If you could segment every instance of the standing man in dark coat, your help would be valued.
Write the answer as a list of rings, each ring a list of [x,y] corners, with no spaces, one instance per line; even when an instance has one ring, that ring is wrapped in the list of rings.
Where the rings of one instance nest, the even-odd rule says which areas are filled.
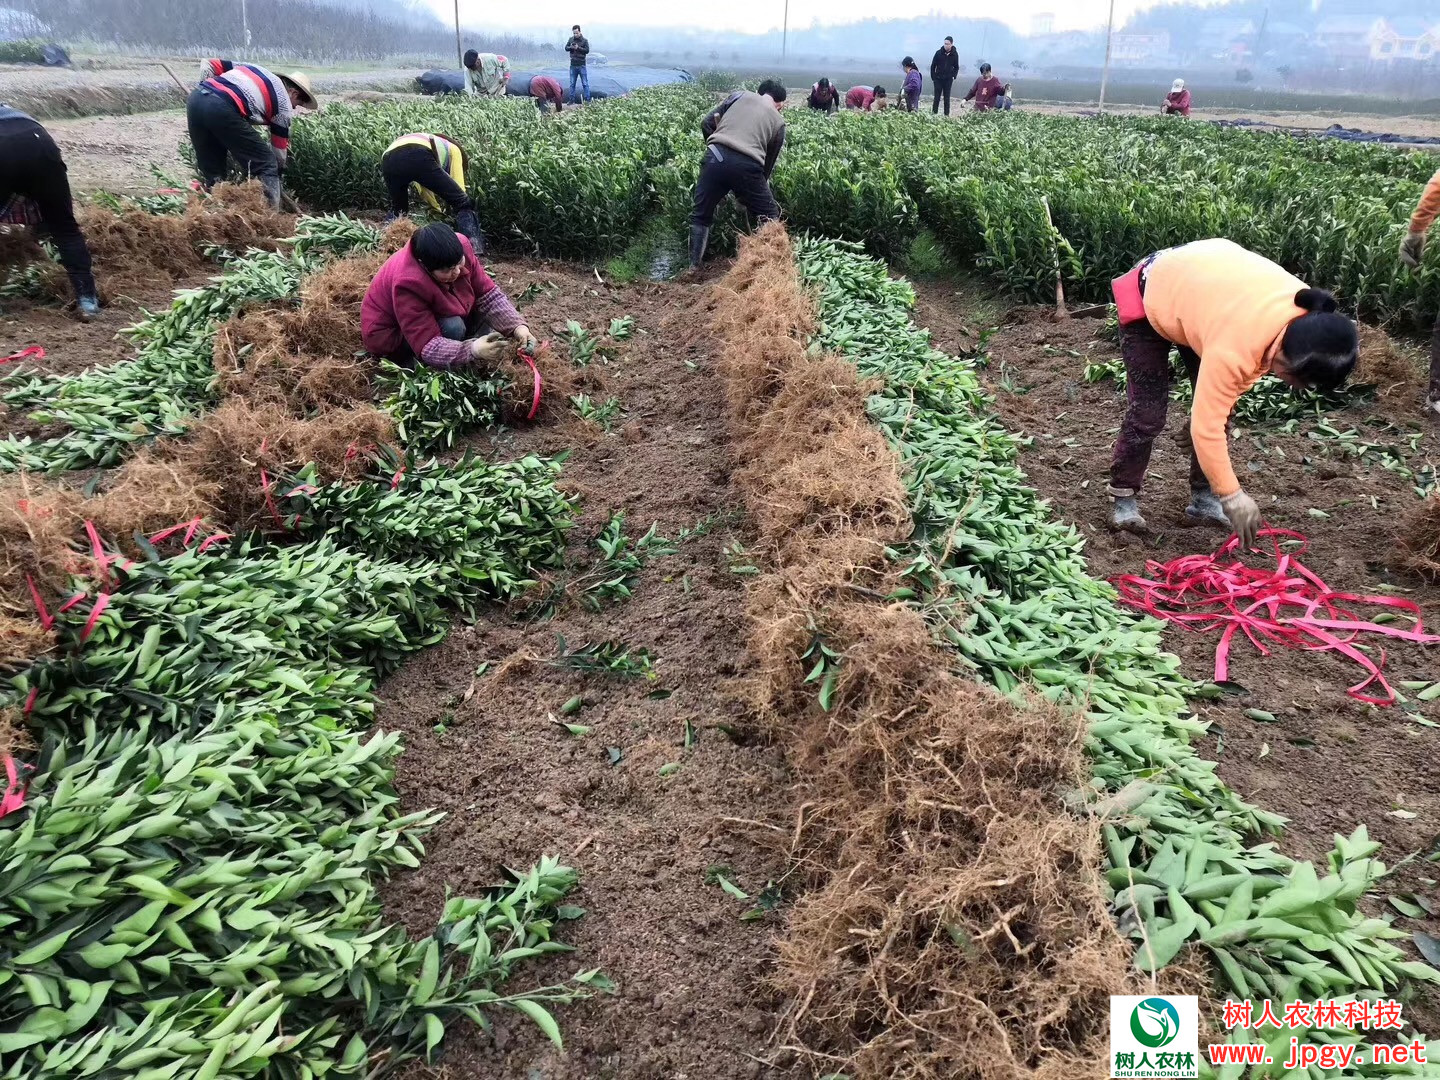
[[[588,82],[588,55],[590,48],[587,38],[583,35],[579,23],[572,26],[572,36],[564,48],[570,58],[570,98],[572,104],[579,103],[580,99],[576,94],[577,79],[582,86],[584,103],[589,103],[590,97]]]
[[[953,84],[958,75],[960,67],[958,53],[954,46],[953,37],[947,35],[941,48],[937,50],[933,57],[930,72],[934,87],[932,113],[939,113],[943,93],[944,111],[946,116],[950,115],[950,97]]]

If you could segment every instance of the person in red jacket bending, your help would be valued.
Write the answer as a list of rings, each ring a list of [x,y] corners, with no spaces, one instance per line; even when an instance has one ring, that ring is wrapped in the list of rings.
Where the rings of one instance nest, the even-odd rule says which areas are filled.
[[[1191,115],[1192,98],[1183,78],[1174,80],[1171,90],[1162,106],[1162,115],[1177,115],[1187,118]]]
[[[417,361],[433,368],[455,368],[478,362],[494,363],[502,358],[507,335],[520,347],[533,352],[537,343],[510,300],[482,268],[467,237],[459,235],[448,224],[434,223],[417,230],[408,244],[391,256],[378,272],[366,292],[361,309],[362,342],[367,352],[410,368]]]

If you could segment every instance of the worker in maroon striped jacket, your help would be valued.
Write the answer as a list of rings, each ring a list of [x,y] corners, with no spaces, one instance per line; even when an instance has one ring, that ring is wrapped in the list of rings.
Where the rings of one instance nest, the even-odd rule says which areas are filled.
[[[257,65],[210,58],[202,64],[202,82],[188,95],[187,126],[201,177],[207,188],[226,178],[229,158],[233,158],[243,179],[259,179],[273,208],[281,207],[281,178],[287,163],[291,122],[295,108],[314,109],[318,106],[307,77],[299,72],[277,75]],[[255,128],[266,125],[270,136],[268,145]]]

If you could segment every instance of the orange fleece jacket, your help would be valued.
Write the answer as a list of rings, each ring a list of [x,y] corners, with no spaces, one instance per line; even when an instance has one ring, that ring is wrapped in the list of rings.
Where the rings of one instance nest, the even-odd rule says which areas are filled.
[[[1437,171],[1428,183],[1411,220],[1410,228],[1412,232],[1426,232],[1440,214],[1440,171]]]
[[[1197,458],[1217,497],[1235,494],[1241,486],[1230,463],[1224,426],[1239,397],[1271,368],[1289,323],[1306,312],[1294,304],[1295,295],[1307,285],[1273,262],[1226,239],[1209,239],[1170,249],[1159,256],[1149,269],[1144,300],[1147,317],[1156,331],[1171,342],[1194,350],[1201,358],[1191,417],[1191,435]]]

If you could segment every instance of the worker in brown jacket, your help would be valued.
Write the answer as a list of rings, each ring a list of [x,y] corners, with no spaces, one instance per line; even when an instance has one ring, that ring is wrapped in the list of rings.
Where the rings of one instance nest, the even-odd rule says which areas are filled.
[[[733,192],[744,208],[761,221],[779,218],[779,209],[768,182],[784,144],[786,125],[779,110],[788,93],[779,80],[767,79],[760,84],[758,92],[740,91],[732,94],[701,122],[706,145],[694,199],[690,241],[690,262],[693,270],[701,265],[718,204]]]
[[[1400,255],[1403,262],[1413,270],[1419,271],[1425,250],[1428,231],[1440,214],[1440,171],[1436,171],[1427,185],[1410,222],[1410,230],[1402,243]],[[1437,318],[1432,337],[1429,383],[1426,404],[1427,410],[1440,418],[1440,318]]]

